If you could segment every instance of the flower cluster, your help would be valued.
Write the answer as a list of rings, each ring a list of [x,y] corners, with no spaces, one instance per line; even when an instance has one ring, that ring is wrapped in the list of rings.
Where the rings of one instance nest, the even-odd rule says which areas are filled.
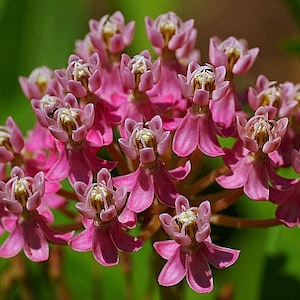
[[[62,243],[79,252],[91,251],[96,261],[105,266],[117,265],[122,253],[138,251],[148,239],[158,254],[168,261],[158,276],[159,284],[165,286],[176,285],[185,277],[190,287],[196,292],[205,293],[212,291],[213,282],[210,264],[219,268],[229,267],[238,259],[239,251],[215,245],[212,241],[210,224],[231,226],[235,217],[222,218],[220,212],[234,203],[244,193],[250,200],[269,200],[277,205],[274,219],[267,224],[284,224],[289,227],[300,225],[300,183],[297,177],[286,179],[277,171],[281,168],[292,168],[300,174],[299,128],[300,114],[300,85],[289,82],[279,83],[269,80],[263,74],[258,77],[255,87],[249,87],[246,102],[241,97],[235,83],[236,76],[246,73],[253,65],[259,52],[257,48],[248,49],[247,41],[230,36],[223,41],[216,37],[211,38],[209,44],[209,62],[200,62],[200,52],[195,48],[197,33],[193,20],[183,21],[173,12],[166,13],[153,20],[146,16],[145,23],[147,35],[157,58],[152,59],[149,49],[131,56],[124,51],[133,39],[135,25],[133,21],[126,24],[121,11],[89,22],[90,30],[84,39],[76,42],[74,53],[70,55],[65,68],[52,70],[45,66],[37,68],[27,77],[19,77],[20,85],[36,116],[36,126],[24,137],[12,117],[8,117],[5,125],[0,126],[0,233],[9,235],[0,247],[0,257],[13,257],[22,250],[29,259],[36,262],[47,260],[49,256],[49,243]],[[56,225],[55,210],[70,216],[68,209],[70,200],[75,201],[77,212],[66,226]],[[210,160],[220,156],[225,164],[217,169],[202,170],[204,156]],[[206,189],[215,183],[219,184],[212,199],[207,200]],[[171,239],[157,240],[158,236],[165,237],[164,230]],[[247,226],[247,220],[239,219],[238,223]],[[230,190],[225,198],[222,189]],[[135,236],[130,232],[135,227]],[[232,146],[225,142],[230,139]]]

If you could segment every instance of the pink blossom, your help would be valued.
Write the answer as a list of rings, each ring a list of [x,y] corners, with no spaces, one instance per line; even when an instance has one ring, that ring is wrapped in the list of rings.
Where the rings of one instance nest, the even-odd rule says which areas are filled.
[[[95,153],[103,145],[95,143],[103,141],[93,134],[89,134],[89,131],[92,127],[94,123],[94,107],[93,103],[89,103],[82,109],[80,108],[76,98],[71,94],[67,94],[63,100],[63,106],[57,109],[54,113],[53,117],[56,121],[55,125],[50,125],[49,129],[54,137],[58,140],[57,143],[58,156],[56,161],[47,173],[47,179],[51,181],[58,181],[68,177],[72,183],[79,180],[87,183],[92,181],[93,173],[98,172],[103,166],[112,169],[115,165],[115,163],[104,160],[98,157]]]
[[[139,55],[135,55],[132,59],[126,53],[122,54],[120,66],[120,73],[123,85],[127,88],[132,90],[136,89],[140,92],[144,92],[151,89],[158,81],[160,76],[160,61],[156,60],[153,64],[151,61],[151,56],[148,50],[143,50]]]
[[[209,263],[218,268],[225,268],[231,266],[238,258],[240,251],[218,246],[212,243],[210,236],[211,231],[210,226],[211,209],[209,201],[204,201],[197,207],[190,207],[188,200],[184,196],[179,195],[176,200],[176,215],[173,217],[166,213],[161,214],[160,218],[163,228],[173,240],[161,241],[155,242],[153,245],[158,254],[168,261],[160,272],[158,279],[159,284],[165,286],[171,286],[177,284],[185,277],[189,285],[195,292],[202,293],[207,293],[213,291],[213,281],[211,269]]]
[[[132,252],[139,250],[144,242],[127,234],[124,230],[125,225],[120,222],[118,218],[122,211],[126,202],[127,192],[126,188],[122,187],[114,189],[111,176],[108,170],[104,168],[99,171],[97,175],[97,182],[89,185],[82,182],[75,182],[74,187],[77,195],[80,201],[75,205],[83,217],[83,224],[85,228],[82,232],[72,238],[69,242],[69,244],[73,250],[86,252],[92,250],[94,258],[101,264],[105,266],[112,266],[118,264],[119,258],[118,251]]]
[[[234,150],[225,150],[225,155],[223,159],[230,169],[230,172],[217,178],[217,181],[222,187],[232,189],[243,187],[245,194],[255,200],[267,200],[269,197],[269,181],[273,187],[280,189],[285,189],[289,188],[293,181],[282,177],[276,173],[276,167],[275,163],[280,159],[279,154],[277,151],[281,143],[287,128],[288,122],[287,118],[283,118],[276,121],[269,118],[268,111],[263,107],[259,107],[252,118],[248,120],[242,117],[237,117],[237,130],[240,140]]]
[[[21,76],[19,78],[19,82],[23,92],[27,99],[41,99],[45,94],[50,93],[54,95],[59,94],[61,90],[61,87],[57,81],[54,72],[46,66],[41,67],[37,68],[32,71],[28,78]]]
[[[297,225],[300,227],[300,183],[298,180],[290,189],[282,191],[283,190],[271,189],[270,194],[269,200],[277,205],[275,213],[276,218],[282,222],[289,227],[293,227]]]
[[[298,103],[297,99],[300,88],[299,84],[295,85],[289,81],[279,84],[275,81],[269,81],[267,77],[263,75],[259,75],[257,79],[255,88],[249,86],[248,95],[248,101],[251,108],[255,110],[260,106],[264,106],[268,110],[270,115],[272,118],[279,117],[288,117],[294,114],[294,112]]]
[[[16,256],[23,248],[26,256],[31,260],[37,262],[47,260],[49,256],[49,248],[47,240],[56,243],[65,243],[72,235],[72,233],[57,233],[48,227],[48,223],[51,221],[47,212],[41,205],[45,190],[44,172],[39,172],[33,177],[25,176],[24,171],[18,167],[14,167],[11,172],[11,176],[7,183],[0,181],[0,196],[5,206],[10,214],[3,219],[3,226],[9,232],[9,236],[0,247],[0,256],[6,258]]]
[[[288,120],[286,117],[282,118],[277,121],[270,119],[268,112],[265,107],[261,106],[256,111],[254,116],[247,121],[245,118],[237,116],[237,131],[240,138],[243,142],[245,148],[252,152],[256,153],[260,150],[264,153],[270,153],[278,149],[281,143],[282,139],[286,132],[288,124]]]
[[[126,24],[125,23],[123,14],[119,11],[118,11],[111,15],[106,15],[102,17],[99,21],[95,20],[90,20],[89,24],[90,30],[90,38],[95,50],[99,53],[102,65],[106,65],[109,59],[108,54],[118,54],[122,52],[131,42],[133,38],[135,25],[134,20]]]
[[[194,25],[194,20],[192,19],[184,22],[173,12],[169,12],[161,15],[154,20],[149,17],[145,17],[146,30],[148,37],[150,41],[157,51],[160,49],[166,48],[170,50],[175,50],[184,47],[186,43],[189,39]]]
[[[173,151],[180,156],[189,156],[197,147],[204,153],[210,156],[218,156],[223,154],[223,150],[220,146],[216,135],[218,131],[216,124],[214,123],[210,109],[210,102],[218,101],[223,97],[227,90],[230,82],[224,80],[226,72],[225,68],[221,66],[215,69],[208,64],[201,66],[194,62],[191,62],[188,67],[187,76],[179,75],[181,89],[183,94],[188,100],[192,101],[192,106],[187,111],[186,115],[176,129],[173,141]]]
[[[215,67],[220,66],[225,66],[227,71],[236,74],[243,74],[247,72],[251,68],[255,61],[259,51],[259,49],[257,48],[248,49],[248,45],[246,40],[242,39],[237,39],[231,36],[222,42],[218,37],[213,37],[210,39],[209,50],[209,55],[210,61]]]
[[[55,73],[59,81],[66,91],[71,93],[77,97],[85,97],[89,93],[93,93],[100,87],[101,83],[101,68],[100,59],[98,53],[94,53],[89,57],[88,61],[85,61],[77,55],[73,54],[69,57],[67,70],[61,69],[55,70]]]
[[[18,126],[12,118],[13,117],[8,117],[6,121],[5,126],[0,126],[0,164],[5,163],[12,161],[15,157],[15,156],[19,155],[24,147],[25,144],[23,136]]]
[[[226,175],[222,175],[216,178],[216,181],[223,187],[227,189],[234,189],[242,187],[244,192],[250,199],[257,200],[265,200],[269,199],[270,184],[277,189],[284,190],[289,189],[295,180],[284,178],[276,173],[276,166],[269,156],[260,152],[256,154],[244,150],[238,149],[232,150],[224,149],[225,155],[223,156],[223,160],[230,170]]]
[[[185,178],[188,174],[190,170],[190,162],[186,162],[185,166],[176,168],[172,170],[167,170],[162,162],[158,157],[167,151],[170,140],[170,133],[163,130],[161,117],[156,116],[144,125],[140,122],[137,122],[131,119],[126,119],[125,123],[127,138],[120,138],[119,142],[126,155],[133,160],[139,157],[140,164],[136,171],[132,173],[113,178],[116,186],[126,186],[130,192],[127,204],[128,209],[137,212],[143,211],[153,204],[154,195],[163,203],[174,208],[174,203],[178,193],[174,185],[173,180],[177,181]]]
[[[64,101],[59,97],[46,94],[40,99],[32,99],[31,102],[32,107],[35,114],[40,125],[46,128],[51,125],[55,124],[54,114],[57,109],[63,106],[62,102]]]

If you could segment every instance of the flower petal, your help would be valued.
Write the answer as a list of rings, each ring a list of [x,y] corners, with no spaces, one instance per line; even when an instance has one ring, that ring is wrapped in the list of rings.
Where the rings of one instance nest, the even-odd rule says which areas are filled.
[[[94,230],[92,246],[94,258],[101,264],[105,266],[112,266],[118,264],[119,260],[118,251],[110,235],[110,230],[109,232],[108,228],[103,229],[99,227],[98,227]]]
[[[238,258],[240,251],[238,250],[228,248],[215,245],[210,242],[206,241],[204,241],[204,243],[205,247],[201,248],[205,256],[211,265],[212,264],[214,267],[219,268],[225,268],[230,266],[234,263],[235,263]]]
[[[143,241],[126,233],[122,228],[118,222],[114,222],[113,225],[111,222],[110,230],[111,236],[114,242],[118,249],[119,249],[126,252],[133,252],[139,250],[142,246],[143,245]]]
[[[186,253],[183,251],[181,247],[178,247],[172,256],[164,266],[160,273],[158,277],[158,281],[160,285],[167,286],[171,286],[176,284],[180,282],[185,276],[186,275],[185,260]]]
[[[186,259],[187,269],[187,277],[186,277],[188,284],[195,292],[202,293],[207,293],[212,291],[213,287],[213,282],[212,273],[209,265],[207,260],[202,253],[201,247],[199,250],[195,251],[188,255]]]
[[[154,243],[153,246],[157,253],[163,258],[167,260],[169,260],[173,255],[177,249],[177,248],[181,246],[173,240],[167,240],[163,241],[159,241]]]
[[[8,258],[12,257],[16,255],[22,250],[23,244],[23,239],[21,231],[19,227],[15,226],[15,227],[3,244],[1,245],[0,250],[0,256],[4,258]]]

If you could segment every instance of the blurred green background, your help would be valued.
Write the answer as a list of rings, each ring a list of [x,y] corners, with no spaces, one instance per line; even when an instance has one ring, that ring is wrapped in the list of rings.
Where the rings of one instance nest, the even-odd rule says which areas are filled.
[[[88,19],[93,18],[98,20],[105,14],[120,10],[124,14],[126,21],[136,20],[136,34],[132,46],[127,50],[131,55],[151,46],[145,37],[144,16],[155,17],[170,10],[174,11],[184,20],[194,17],[198,33],[198,46],[202,55],[202,62],[207,61],[208,41],[210,36],[215,35],[225,38],[231,35],[246,39],[251,47],[257,46],[261,49],[258,59],[250,73],[239,78],[240,87],[245,88],[255,84],[256,77],[262,73],[273,80],[299,82],[300,75],[299,40],[300,6],[299,1],[261,0],[229,0],[225,1],[211,0],[143,0],[112,0],[108,1],[84,0],[53,0],[49,1],[27,0],[0,0],[0,125],[4,124],[8,115],[12,116],[24,132],[32,127],[35,121],[29,102],[22,94],[18,82],[18,75],[28,76],[33,68],[44,65],[54,69],[66,66],[68,56],[73,52],[75,40],[83,38],[88,31]],[[233,230],[213,228],[213,237],[216,244],[243,250],[237,264],[226,270],[214,270],[215,288],[213,293],[206,295],[199,295],[187,289],[185,299],[212,299],[227,300],[217,297],[224,284],[232,286],[235,300],[295,300],[300,298],[300,235],[299,228],[289,229],[281,227],[267,229],[247,229]],[[105,268],[97,264],[91,257],[91,253],[76,253],[66,249],[58,255],[64,255],[64,263],[61,267],[63,273],[62,280],[50,281],[46,263],[37,264],[26,262],[28,272],[25,276],[31,292],[27,293],[22,285],[15,281],[7,299],[54,299],[59,295],[64,299],[124,299],[127,278],[123,274],[121,267]],[[151,253],[151,246],[148,242],[143,249],[132,256],[134,269],[133,276],[133,299],[158,299],[156,280],[151,274],[151,267],[154,263]],[[275,207],[269,203],[254,203],[246,199],[240,199],[236,209],[240,215],[253,218],[262,218],[273,217]],[[0,259],[0,288],[4,289],[9,278],[8,269],[11,260]],[[0,290],[0,300],[4,292]],[[53,267],[58,270],[58,266]]]

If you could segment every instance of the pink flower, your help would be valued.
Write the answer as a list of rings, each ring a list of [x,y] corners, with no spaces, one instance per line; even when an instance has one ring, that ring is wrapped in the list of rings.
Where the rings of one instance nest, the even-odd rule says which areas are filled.
[[[174,208],[174,203],[178,193],[174,185],[173,180],[177,181],[185,178],[190,170],[190,162],[187,162],[184,167],[179,167],[172,170],[166,170],[164,164],[159,160],[159,156],[167,151],[170,140],[170,133],[163,130],[161,117],[156,116],[144,125],[140,122],[137,122],[131,119],[126,119],[125,123],[127,138],[120,138],[119,142],[126,155],[133,160],[139,157],[140,164],[136,171],[132,173],[114,178],[114,182],[116,186],[126,186],[130,192],[127,204],[128,209],[137,212],[143,211],[153,204],[154,195],[163,203]]]
[[[89,103],[81,109],[75,96],[69,93],[64,97],[62,105],[63,106],[55,110],[53,117],[56,122],[54,125],[50,125],[49,129],[54,137],[58,140],[57,143],[58,156],[56,161],[47,173],[47,179],[56,182],[68,177],[71,183],[78,181],[83,181],[87,183],[91,182],[93,177],[93,173],[98,172],[103,166],[112,169],[115,165],[115,163],[104,160],[98,157],[95,153],[103,145],[95,143],[99,142],[98,137],[93,134],[89,134],[89,131],[92,127],[94,123],[94,103]],[[99,143],[102,143],[101,138]]]
[[[194,24],[194,20],[192,19],[184,22],[173,12],[168,12],[167,14],[163,14],[158,17],[154,20],[149,17],[145,17],[146,31],[149,39],[153,46],[155,47],[156,51],[160,52],[159,50],[166,48],[170,50],[175,50],[184,47],[187,42],[190,38]]]
[[[72,238],[69,242],[69,244],[73,250],[86,252],[92,250],[94,258],[101,264],[105,266],[112,266],[118,264],[119,258],[118,252],[121,251],[131,252],[139,250],[143,244],[142,241],[127,234],[124,230],[125,225],[120,222],[118,218],[122,211],[126,202],[127,192],[126,188],[122,187],[115,190],[112,181],[111,176],[108,170],[104,168],[99,171],[97,175],[97,182],[90,185],[78,181],[74,185],[75,190],[80,202],[75,205],[83,217],[83,224],[85,228],[82,232]]]
[[[98,53],[94,53],[89,57],[88,61],[85,61],[81,58],[74,54],[70,55],[68,62],[68,66],[66,70],[62,69],[55,70],[55,73],[59,81],[66,91],[72,93],[76,97],[85,97],[89,93],[93,93],[100,87],[101,83],[101,68],[100,59]]]
[[[18,167],[14,167],[11,172],[11,176],[7,183],[0,181],[0,197],[10,214],[2,220],[4,228],[9,232],[9,236],[0,247],[0,256],[6,258],[16,256],[23,248],[26,256],[31,260],[37,262],[47,260],[49,256],[49,251],[48,240],[54,243],[65,243],[74,233],[57,233],[48,227],[48,223],[52,220],[49,214],[41,205],[45,190],[45,182],[43,172],[39,172],[33,177],[25,176],[23,170]]]
[[[28,78],[21,76],[19,78],[19,82],[23,92],[27,99],[41,99],[45,94],[49,93],[53,95],[59,94],[61,90],[61,87],[57,81],[54,72],[46,66],[41,67],[37,68],[32,71]]]
[[[99,53],[101,62],[104,65],[106,65],[108,61],[108,54],[118,54],[122,52],[131,42],[133,38],[135,25],[135,21],[132,21],[125,25],[124,17],[120,11],[118,11],[111,15],[106,15],[102,17],[99,21],[95,20],[90,20],[89,24],[90,28],[90,35],[91,41],[96,51]]]
[[[278,116],[279,117],[287,117],[291,115],[296,107],[298,102],[297,99],[297,94],[299,91],[300,85],[295,85],[290,82],[286,82],[282,84],[279,84],[275,81],[269,81],[266,76],[260,75],[257,79],[255,88],[249,87],[248,94],[248,101],[251,108],[255,110],[260,106],[264,106],[268,110],[270,117],[274,118]]]
[[[188,67],[187,76],[179,75],[180,83],[182,92],[185,98],[192,101],[192,105],[187,111],[186,115],[182,120],[175,132],[173,143],[173,151],[180,156],[189,156],[197,147],[204,153],[210,156],[217,156],[225,154],[220,146],[216,135],[218,130],[216,124],[214,123],[210,109],[210,102],[218,101],[223,97],[227,90],[229,85],[229,81],[224,81],[226,71],[224,67],[214,68],[208,64],[201,66],[194,62],[191,62]]]
[[[256,153],[261,150],[264,153],[270,153],[278,149],[285,134],[287,129],[288,124],[288,120],[286,117],[282,118],[277,121],[270,119],[268,112],[265,107],[261,106],[256,111],[254,116],[247,121],[245,118],[237,116],[237,131],[240,138],[243,142],[244,147],[250,151]]]
[[[15,157],[17,155],[19,155],[24,147],[24,139],[22,134],[18,126],[11,117],[8,117],[6,121],[5,126],[0,126],[0,164],[5,163],[12,161]]]
[[[176,200],[175,204],[176,208],[176,215],[173,217],[166,213],[160,214],[160,219],[163,227],[167,233],[173,240],[161,241],[155,242],[153,245],[158,254],[168,261],[160,272],[158,279],[159,284],[165,286],[171,286],[177,284],[185,277],[189,285],[195,292],[202,293],[207,293],[213,291],[213,281],[211,269],[209,263],[218,268],[225,268],[231,266],[238,258],[240,251],[222,247],[216,245],[211,242],[210,233],[211,232],[210,225],[211,209],[209,201],[204,201],[197,207],[190,207],[188,200],[184,196],[179,195]]]
[[[289,189],[284,191],[275,189],[270,189],[270,195],[269,200],[274,203],[278,205],[276,209],[275,214],[276,218],[282,222],[288,227],[293,227],[297,225],[300,227],[300,182],[298,181]]]
[[[160,75],[160,61],[158,60],[153,63],[151,61],[151,56],[148,50],[143,50],[139,55],[135,55],[132,59],[126,54],[122,54],[120,66],[120,73],[122,82],[125,87],[132,90],[136,89],[140,92],[144,92],[151,89],[154,84],[158,82]]]
[[[247,72],[251,68],[255,61],[259,51],[259,49],[257,48],[248,49],[248,45],[245,39],[237,39],[231,36],[222,42],[218,37],[213,37],[210,39],[209,50],[209,55],[210,61],[215,67],[220,66],[225,66],[227,71],[236,74],[243,74]]]

